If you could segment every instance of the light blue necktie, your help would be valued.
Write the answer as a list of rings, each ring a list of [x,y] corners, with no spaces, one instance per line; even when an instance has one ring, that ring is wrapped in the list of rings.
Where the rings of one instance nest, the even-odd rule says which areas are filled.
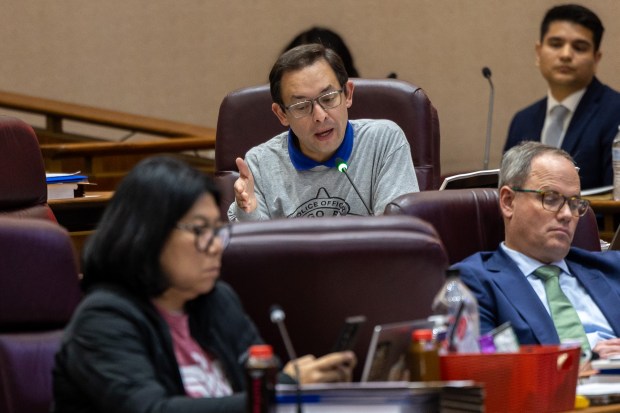
[[[560,142],[563,130],[564,124],[565,119],[569,111],[566,107],[561,105],[557,105],[551,109],[550,114],[550,122],[545,134],[544,138],[542,142],[550,146],[558,148],[560,147]]]
[[[551,265],[544,265],[535,270],[533,274],[543,280],[545,288],[548,303],[553,321],[561,341],[581,339],[583,351],[589,352],[590,348],[584,328],[575,309],[561,289],[559,283],[559,275],[562,271],[559,267]]]

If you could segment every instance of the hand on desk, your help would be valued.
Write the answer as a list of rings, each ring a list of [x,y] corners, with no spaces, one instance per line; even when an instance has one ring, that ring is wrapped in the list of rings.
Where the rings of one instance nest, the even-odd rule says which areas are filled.
[[[317,358],[312,355],[308,355],[301,357],[296,360],[299,370],[299,380],[300,384],[336,382],[350,382],[352,379],[352,372],[357,362],[355,354],[349,350],[341,352],[331,353],[319,358]],[[294,363],[289,361],[284,368],[285,373],[294,378],[296,377]]]
[[[247,214],[255,210],[257,206],[257,202],[254,190],[254,181],[253,176],[248,166],[242,158],[236,158],[236,164],[240,174],[239,178],[235,181],[234,186],[235,200],[239,208],[243,209]]]
[[[591,361],[589,361],[579,366],[578,378],[581,379],[585,379],[590,377],[599,373],[599,371],[597,370],[592,368]]]
[[[613,339],[603,340],[598,342],[595,346],[593,350],[594,352],[598,353],[599,357],[603,359],[606,359],[612,356],[620,355],[620,338],[611,338]]]

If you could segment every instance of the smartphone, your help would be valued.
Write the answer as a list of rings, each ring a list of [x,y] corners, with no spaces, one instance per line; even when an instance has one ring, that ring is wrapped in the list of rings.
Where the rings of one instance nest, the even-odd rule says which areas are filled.
[[[359,315],[346,318],[335,343],[332,349],[332,352],[337,352],[349,350],[352,350],[355,344],[358,334],[360,328],[362,324],[366,321],[366,317],[362,315]]]

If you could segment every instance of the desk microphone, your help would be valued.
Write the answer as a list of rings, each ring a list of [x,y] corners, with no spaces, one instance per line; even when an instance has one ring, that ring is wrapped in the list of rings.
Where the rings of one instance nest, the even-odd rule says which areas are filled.
[[[373,211],[368,207],[356,186],[350,177],[347,172],[348,168],[348,166],[345,161],[341,158],[337,157],[339,158],[336,158],[336,163],[338,171],[344,173],[350,183],[360,199],[367,211],[370,216],[374,215]]]
[[[489,155],[491,139],[492,117],[493,113],[494,99],[494,87],[491,78],[491,70],[486,66],[482,68],[482,73],[484,77],[488,80],[490,87],[489,107],[488,112],[487,123],[486,136],[485,151],[483,165],[483,169],[486,170],[488,169],[489,159]]]
[[[300,373],[297,361],[297,357],[288,334],[285,324],[284,325],[285,314],[282,308],[279,305],[275,304],[270,307],[270,320],[278,326],[281,337],[284,343],[289,358],[292,362],[296,377],[294,377],[296,381],[295,387],[296,393],[296,405],[297,413],[302,413],[301,391],[300,384]]]

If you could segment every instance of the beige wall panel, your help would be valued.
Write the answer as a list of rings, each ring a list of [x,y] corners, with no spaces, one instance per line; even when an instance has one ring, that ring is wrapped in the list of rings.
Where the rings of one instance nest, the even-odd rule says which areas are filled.
[[[545,11],[557,2],[541,0],[318,0],[302,2],[267,0],[154,0],[150,1],[12,0],[4,3],[0,19],[0,89],[134,113],[215,127],[220,102],[227,92],[238,88],[265,82],[272,63],[289,40],[300,31],[314,25],[323,25],[338,31],[345,39],[354,55],[356,66],[363,77],[378,78],[395,71],[399,78],[417,84],[426,90],[439,112],[442,131],[442,168],[444,173],[482,168],[485,138],[489,88],[481,73],[483,65],[491,68],[496,91],[490,166],[497,167],[508,124],[515,111],[545,94],[545,85],[534,63],[534,44],[537,40],[539,23]],[[590,0],[582,2],[597,12],[606,26],[599,75],[602,81],[620,90],[620,9],[618,0]]]

